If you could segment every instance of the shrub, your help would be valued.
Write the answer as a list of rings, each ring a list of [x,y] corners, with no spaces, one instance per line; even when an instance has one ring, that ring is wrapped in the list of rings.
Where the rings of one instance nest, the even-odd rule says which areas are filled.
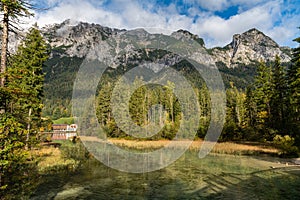
[[[278,148],[281,149],[281,155],[285,157],[297,157],[298,155],[298,148],[295,146],[293,146],[295,142],[295,140],[294,138],[289,136],[290,135],[280,136],[281,135],[276,135],[273,140],[274,145]]]

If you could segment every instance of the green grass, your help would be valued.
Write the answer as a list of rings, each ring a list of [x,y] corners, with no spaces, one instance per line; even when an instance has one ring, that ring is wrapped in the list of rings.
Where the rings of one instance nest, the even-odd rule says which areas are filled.
[[[62,154],[61,150],[59,148],[49,147],[42,147],[41,149],[37,150],[36,150],[32,153],[37,156],[39,161],[38,164],[38,170],[40,174],[54,174],[59,172],[68,170],[69,171],[74,171],[77,167],[78,163],[79,162],[71,158],[65,158]]]
[[[73,124],[75,120],[74,119],[73,117],[68,117],[70,118],[62,118],[55,120],[53,120],[53,124]]]

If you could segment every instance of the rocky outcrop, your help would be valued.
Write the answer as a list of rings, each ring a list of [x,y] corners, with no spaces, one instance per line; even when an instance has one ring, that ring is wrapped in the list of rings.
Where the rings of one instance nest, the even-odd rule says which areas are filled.
[[[140,45],[148,45],[149,41],[164,40],[162,34],[150,34],[143,29],[139,29],[128,31],[109,28],[97,24],[81,23],[74,23],[69,20],[59,24],[51,25],[43,28],[42,32],[49,44],[53,49],[52,53],[58,53],[62,56],[68,56],[87,57],[105,59],[112,67],[116,67],[124,62],[127,63],[130,57],[134,57],[138,59],[144,56],[137,50],[135,44],[130,43],[127,38],[121,36],[126,34],[140,41]],[[260,61],[273,61],[276,55],[280,56],[282,62],[290,62],[290,57],[291,49],[287,47],[281,47],[268,36],[256,29],[252,29],[244,33],[234,35],[231,43],[223,47],[218,47],[210,49],[206,49],[203,39],[185,30],[180,30],[171,34],[171,37],[181,41],[194,40],[197,44],[193,50],[193,55],[195,59],[203,63],[210,64],[220,62],[230,68],[235,67],[241,64],[248,65]],[[162,58],[160,58],[160,62],[173,63],[179,58],[170,55],[166,55]],[[150,50],[146,48],[145,51],[147,55]],[[96,55],[95,52],[102,52]],[[96,51],[90,51],[91,49]],[[154,69],[156,72],[158,69]]]
[[[218,47],[211,49],[211,54],[216,62],[222,62],[228,67],[234,67],[239,64],[243,64],[247,65],[259,61],[266,61],[266,62],[274,60],[276,55],[280,57],[282,62],[289,62],[291,58],[290,59],[290,55],[291,49],[287,47],[281,47],[274,41],[263,33],[256,29],[252,29],[242,34],[236,34],[234,35],[231,43],[226,46],[222,48]]]

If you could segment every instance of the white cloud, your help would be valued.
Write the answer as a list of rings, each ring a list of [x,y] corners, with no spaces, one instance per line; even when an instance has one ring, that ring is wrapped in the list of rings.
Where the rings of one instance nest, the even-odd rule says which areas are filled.
[[[207,46],[211,47],[212,46],[222,46],[230,42],[232,35],[237,33],[241,33],[248,30],[252,28],[257,28],[263,31],[267,31],[267,30],[271,29],[274,21],[278,16],[280,10],[280,6],[275,2],[271,2],[263,5],[255,7],[247,11],[233,16],[226,20],[217,16],[212,16],[203,19],[199,19],[192,27],[192,31],[207,39]]]
[[[72,20],[89,22],[98,23],[105,22],[106,25],[114,27],[117,26],[117,27],[123,25],[123,20],[121,16],[115,13],[103,10],[102,8],[97,8],[87,1],[73,0],[75,1],[66,1],[53,8],[46,12],[40,13],[36,13],[36,20],[40,26],[44,26],[48,24],[59,23],[67,19],[72,19]]]
[[[203,8],[206,9],[213,11],[217,11],[224,10],[229,6],[229,4],[228,0],[212,0],[214,1],[210,0],[211,1],[207,0],[198,0],[199,5]]]
[[[284,45],[292,47],[297,47],[298,43],[292,41],[297,37],[299,37],[300,33],[299,29],[296,27],[299,27],[299,16],[292,16],[294,17],[288,16],[284,16],[282,19],[282,23],[267,30],[264,32],[277,42],[282,45]]]
[[[61,0],[47,0],[47,5],[49,6],[53,6],[61,2]]]
[[[232,6],[236,6],[240,7],[241,12],[242,11],[253,8],[254,7],[261,3],[265,3],[268,1],[264,0],[184,0],[183,2],[193,7],[197,7],[199,6],[204,9],[211,11],[223,11],[227,9]]]

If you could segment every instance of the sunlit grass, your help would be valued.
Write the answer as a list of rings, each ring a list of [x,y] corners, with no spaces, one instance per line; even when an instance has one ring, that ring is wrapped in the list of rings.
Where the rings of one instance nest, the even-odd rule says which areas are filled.
[[[257,154],[261,153],[274,154],[278,153],[278,149],[265,145],[257,145],[243,144],[239,144],[230,142],[226,142],[224,143],[216,143],[216,144],[212,150],[212,153],[228,154],[249,155]],[[109,139],[109,141],[118,146],[125,148],[141,150],[153,150],[161,148],[171,143],[167,140],[149,141],[128,140],[122,139]],[[198,151],[201,147],[204,141],[200,140],[196,140],[198,141],[193,141],[191,145],[189,146],[189,150],[196,151]],[[176,141],[176,146],[180,147],[181,146],[185,146],[188,141]]]
[[[53,120],[53,123],[56,124],[73,124],[74,122],[74,118],[70,117],[66,118],[62,118],[55,120]]]
[[[71,159],[67,159],[62,156],[61,151],[59,148],[42,146],[40,149],[36,150],[33,151],[33,155],[37,156],[39,160],[38,165],[38,169],[40,173],[46,173],[59,171],[63,169],[66,169],[71,170],[76,168],[77,164],[76,160]]]

